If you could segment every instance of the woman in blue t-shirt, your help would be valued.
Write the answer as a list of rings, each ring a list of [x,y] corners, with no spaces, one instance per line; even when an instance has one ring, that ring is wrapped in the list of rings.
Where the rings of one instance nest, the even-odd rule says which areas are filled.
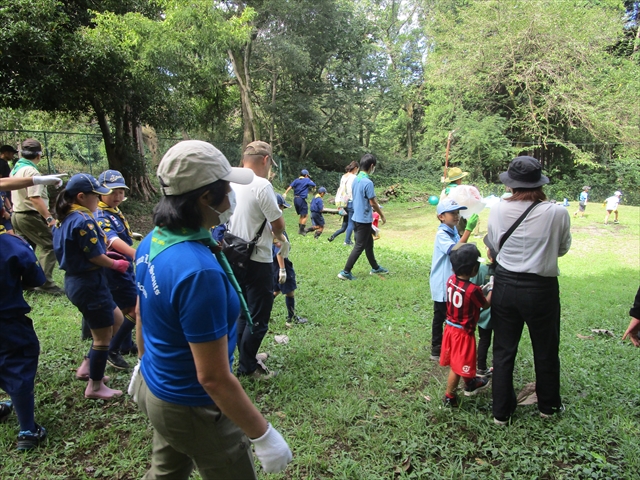
[[[183,141],[168,150],[160,163],[157,172],[163,196],[154,210],[154,230],[141,243],[136,251],[136,279],[139,295],[137,334],[140,362],[134,371],[129,390],[154,427],[154,445],[150,469],[144,478],[188,479],[195,465],[203,479],[224,478],[256,478],[250,444],[254,444],[257,456],[266,472],[283,471],[293,456],[282,436],[269,424],[252,403],[231,370],[237,337],[236,322],[240,312],[239,296],[214,254],[217,246],[210,234],[210,228],[228,221],[235,206],[235,196],[229,182],[250,184],[254,173],[249,169],[231,167],[223,154],[210,144],[199,141]]]

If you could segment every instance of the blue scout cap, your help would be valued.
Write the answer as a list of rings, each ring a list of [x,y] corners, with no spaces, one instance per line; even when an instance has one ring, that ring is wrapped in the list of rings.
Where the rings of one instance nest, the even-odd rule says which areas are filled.
[[[287,203],[283,196],[280,194],[276,194],[277,202],[277,203],[279,206],[281,205],[285,207],[286,208],[290,208],[291,206],[291,205]]]
[[[129,189],[126,184],[123,175],[119,171],[115,170],[107,170],[102,172],[98,178],[98,182],[103,185],[111,189],[118,188],[122,188]]]
[[[81,173],[73,176],[71,178],[65,186],[65,190],[72,195],[76,195],[79,193],[85,193],[92,192],[98,194],[105,195],[111,193],[111,189],[101,185],[98,182],[93,176],[85,173]]]
[[[302,170],[301,171],[301,175],[304,176],[309,175],[309,174],[308,170],[304,169]]]
[[[321,187],[318,189],[318,193],[327,193],[327,191],[325,187]]]
[[[462,210],[466,210],[467,207],[459,204],[455,201],[451,199],[446,199],[439,203],[437,207],[437,214],[440,215],[444,213]]]

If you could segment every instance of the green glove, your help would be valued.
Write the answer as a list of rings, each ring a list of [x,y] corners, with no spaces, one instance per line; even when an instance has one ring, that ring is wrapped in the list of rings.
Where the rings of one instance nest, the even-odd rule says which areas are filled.
[[[467,221],[467,226],[466,224],[465,230],[470,231],[470,232],[474,230],[478,224],[479,218],[477,214],[472,214]]]

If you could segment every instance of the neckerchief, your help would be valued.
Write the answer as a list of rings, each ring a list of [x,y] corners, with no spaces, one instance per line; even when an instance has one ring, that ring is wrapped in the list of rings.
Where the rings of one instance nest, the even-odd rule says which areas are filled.
[[[361,179],[364,178],[369,178],[369,175],[366,173],[361,171],[357,174],[357,178]]]
[[[201,227],[199,230],[195,230],[183,228],[179,231],[174,231],[156,226],[152,232],[151,244],[149,255],[149,261],[151,261],[160,253],[171,246],[188,241],[196,241],[201,243],[208,247],[215,255],[232,285],[238,294],[242,309],[247,319],[250,326],[250,330],[252,333],[253,322],[245,298],[225,255],[220,250],[217,243],[211,236],[210,231]]]
[[[102,210],[110,212],[118,216],[118,217],[124,225],[127,233],[130,238],[132,234],[129,224],[124,215],[118,207],[111,207],[102,201],[99,201],[98,207]]]
[[[15,175],[15,173],[19,171],[22,168],[29,166],[33,166],[36,170],[37,168],[36,164],[29,160],[24,158],[20,158],[15,164],[11,172],[11,175]]]

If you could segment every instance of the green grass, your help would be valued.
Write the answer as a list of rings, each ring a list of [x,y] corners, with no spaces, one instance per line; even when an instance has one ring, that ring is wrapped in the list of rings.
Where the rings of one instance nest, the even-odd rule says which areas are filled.
[[[271,354],[268,364],[281,373],[269,384],[242,383],[265,416],[285,435],[295,455],[286,473],[267,478],[324,479],[369,479],[508,478],[527,479],[636,478],[640,469],[640,391],[637,387],[640,351],[619,340],[629,321],[628,312],[640,280],[640,208],[621,206],[620,225],[602,225],[604,210],[591,204],[584,219],[573,219],[573,247],[560,261],[562,311],[561,390],[567,412],[560,418],[544,421],[539,418],[535,406],[519,407],[509,428],[493,426],[489,394],[466,398],[456,412],[440,408],[447,371],[428,358],[432,309],[428,281],[433,240],[437,224],[434,207],[415,204],[389,204],[384,207],[388,220],[376,245],[377,260],[392,271],[388,276],[371,276],[364,255],[352,271],[359,279],[348,283],[335,278],[349,255],[342,236],[330,244],[326,239],[340,221],[336,216],[326,215],[328,226],[320,240],[296,235],[297,219],[292,211],[285,212],[293,246],[291,254],[298,275],[297,311],[311,321],[306,325],[285,326],[286,311],[282,297],[276,298],[270,331],[262,347]],[[42,348],[36,388],[36,419],[50,430],[48,445],[27,455],[15,452],[16,418],[0,426],[0,478],[66,479],[71,478],[140,479],[150,462],[151,428],[128,395],[114,402],[88,401],[83,398],[84,385],[72,376],[89,344],[80,341],[80,315],[66,299],[27,294]],[[534,380],[531,345],[525,332],[522,339],[514,377],[517,389]],[[109,370],[113,385],[126,390],[128,375]],[[594,335],[592,339],[579,339],[577,334],[589,336],[593,327],[613,330],[615,337]],[[277,345],[272,338],[278,333],[290,336],[289,345]],[[486,213],[481,218],[480,230],[486,230]]]

